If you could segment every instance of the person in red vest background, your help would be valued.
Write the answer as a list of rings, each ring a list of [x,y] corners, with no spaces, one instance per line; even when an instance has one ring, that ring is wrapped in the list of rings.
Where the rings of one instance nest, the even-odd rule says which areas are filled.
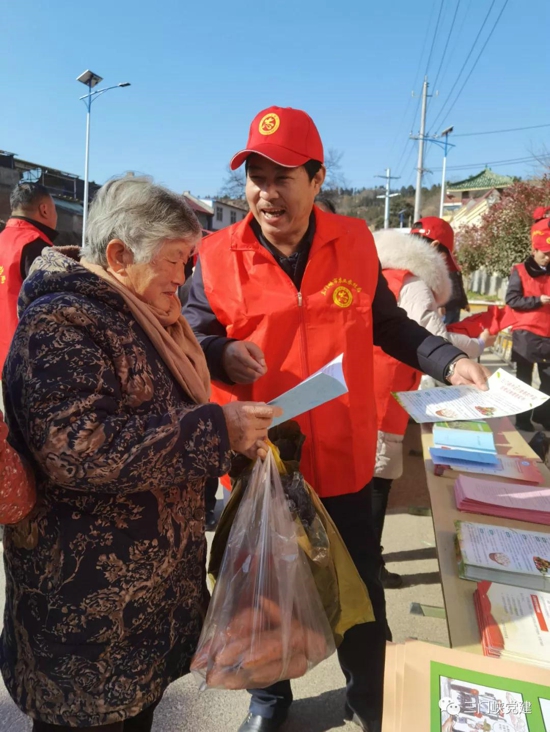
[[[454,231],[451,225],[443,219],[435,216],[428,216],[413,224],[410,233],[421,237],[432,244],[445,258],[451,283],[451,292],[448,300],[440,308],[445,325],[450,325],[459,321],[462,309],[469,311],[470,309],[463,282],[462,274],[459,266],[454,256]]]
[[[55,204],[48,190],[40,184],[28,182],[20,182],[13,190],[10,197],[11,216],[0,236],[0,375],[18,322],[17,311],[17,301],[23,281],[27,276],[34,260],[39,256],[44,247],[52,244],[56,236],[57,214]]]
[[[438,239],[433,240],[418,233],[408,235],[395,230],[382,230],[373,234],[383,274],[400,307],[413,319],[432,333],[447,339],[473,359],[481,355],[486,346],[492,346],[496,338],[485,329],[478,338],[471,338],[464,334],[448,332],[438,309],[449,300],[454,287],[447,259],[447,249],[438,246]],[[381,544],[386,511],[392,482],[401,476],[403,471],[403,442],[409,416],[393,397],[392,392],[416,390],[420,384],[421,373],[384,352],[382,348],[376,346],[374,352],[374,383],[378,420],[378,441],[373,486],[373,520],[378,539]],[[387,570],[384,563],[380,574],[385,589],[402,587],[402,579],[400,575]],[[429,222],[437,217],[426,217],[419,226],[423,231],[427,227],[435,236],[438,222],[449,225],[441,219]]]
[[[512,359],[516,362],[517,378],[527,384],[531,384],[534,365],[537,364],[541,392],[550,395],[550,218],[542,218],[533,224],[531,231],[532,254],[523,263],[514,265],[510,275],[506,296],[506,305],[514,310],[516,321],[513,326]],[[516,425],[520,430],[534,431],[531,419],[542,425],[545,430],[550,430],[550,400],[533,411],[530,410],[516,416]],[[549,214],[550,209],[536,209],[535,216]]]
[[[345,716],[369,732],[381,732],[385,644],[391,637],[386,618],[384,592],[380,579],[381,556],[372,521],[371,489],[377,438],[377,425],[373,386],[373,342],[400,360],[441,380],[485,387],[487,372],[446,340],[433,335],[409,318],[398,306],[381,273],[374,243],[365,221],[324,212],[313,204],[325,178],[323,144],[313,120],[304,112],[293,108],[271,107],[260,112],[252,122],[246,147],[232,158],[231,169],[246,164],[246,196],[251,211],[244,220],[203,240],[184,314],[201,342],[213,380],[212,400],[221,404],[246,397],[268,402],[294,386],[342,353],[349,393],[297,418],[306,439],[300,465],[305,478],[316,490],[336,524],[369,591],[376,620],[349,629],[337,652],[346,680]],[[289,681],[282,680],[268,688],[251,690],[251,706],[239,732],[273,732],[283,725],[293,698]]]

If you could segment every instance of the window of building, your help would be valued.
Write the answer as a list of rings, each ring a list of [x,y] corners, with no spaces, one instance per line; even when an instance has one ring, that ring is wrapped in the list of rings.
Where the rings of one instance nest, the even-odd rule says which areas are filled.
[[[236,223],[237,219],[237,215],[236,211],[231,211],[230,214],[230,223],[232,224]]]
[[[246,213],[242,213],[241,218],[241,219],[245,219],[246,215]]]
[[[216,220],[219,221],[223,221],[223,208],[220,206],[216,206]]]

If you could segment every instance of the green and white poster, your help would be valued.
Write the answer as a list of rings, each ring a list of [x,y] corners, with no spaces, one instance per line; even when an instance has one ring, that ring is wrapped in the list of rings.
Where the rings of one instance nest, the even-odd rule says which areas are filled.
[[[431,717],[430,732],[550,732],[550,687],[519,680],[505,678],[447,665],[433,660],[430,665],[431,705]]]

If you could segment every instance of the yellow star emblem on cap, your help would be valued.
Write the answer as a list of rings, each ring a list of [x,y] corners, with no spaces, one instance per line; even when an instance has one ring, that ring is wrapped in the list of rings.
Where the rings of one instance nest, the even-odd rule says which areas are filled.
[[[276,132],[280,125],[280,120],[279,116],[275,113],[269,113],[264,116],[260,121],[259,126],[259,130],[260,134],[265,135],[270,135]]]

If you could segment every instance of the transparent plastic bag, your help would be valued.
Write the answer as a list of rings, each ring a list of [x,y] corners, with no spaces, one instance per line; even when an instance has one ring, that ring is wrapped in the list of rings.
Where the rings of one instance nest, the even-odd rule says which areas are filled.
[[[295,524],[298,543],[306,557],[337,646],[342,642],[345,632],[356,625],[374,621],[374,614],[368,591],[334,523],[315,492],[298,471],[298,461],[282,461],[278,447],[271,443],[271,450],[292,517]],[[211,581],[214,585],[220,573],[225,551],[231,530],[241,503],[246,495],[252,480],[253,467],[249,467],[249,461],[240,461],[242,465],[234,472],[231,497],[222,514],[211,547],[208,570]],[[291,421],[280,427],[292,426]]]
[[[299,545],[296,526],[290,511],[272,452],[264,462],[257,461],[248,487],[233,522],[220,570],[191,669],[202,678],[201,688],[245,689],[266,687],[280,680],[300,677],[335,651],[334,639],[306,557]]]

